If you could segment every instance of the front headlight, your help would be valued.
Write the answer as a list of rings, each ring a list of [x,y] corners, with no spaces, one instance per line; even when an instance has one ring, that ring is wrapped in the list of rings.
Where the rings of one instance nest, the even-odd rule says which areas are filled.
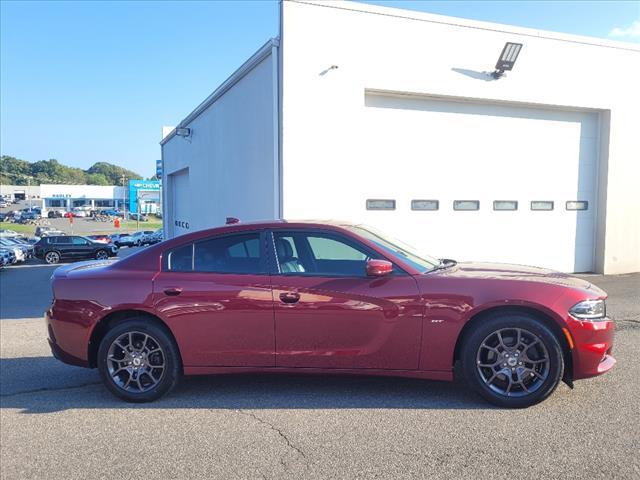
[[[585,300],[574,305],[569,311],[571,315],[581,320],[594,321],[603,320],[606,316],[606,308],[604,300]]]

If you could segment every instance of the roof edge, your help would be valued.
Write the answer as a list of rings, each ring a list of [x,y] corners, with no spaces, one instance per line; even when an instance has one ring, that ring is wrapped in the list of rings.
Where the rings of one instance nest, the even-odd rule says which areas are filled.
[[[272,54],[273,47],[278,47],[280,42],[278,37],[269,40],[261,47],[238,68],[203,101],[198,106],[173,128],[174,129],[160,141],[161,147],[175,136],[176,129],[184,127],[188,125],[251,71],[266,58]]]
[[[382,6],[356,1],[342,0],[338,1],[314,0],[282,0],[287,2],[319,7],[385,16],[467,28],[505,33],[566,42],[632,51],[640,53],[640,46],[633,43],[567,33],[511,25],[436,14],[413,10]]]

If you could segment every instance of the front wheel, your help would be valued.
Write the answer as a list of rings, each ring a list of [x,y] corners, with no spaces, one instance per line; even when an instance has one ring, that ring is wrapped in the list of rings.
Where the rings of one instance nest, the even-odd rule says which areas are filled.
[[[107,388],[115,395],[129,402],[149,402],[157,399],[166,394],[176,386],[181,374],[180,359],[177,348],[167,332],[162,328],[143,318],[136,318],[119,323],[107,333],[100,344],[98,355],[98,369]]]
[[[55,251],[51,251],[46,253],[44,258],[46,263],[49,264],[55,264],[59,263],[60,259],[60,254]]]
[[[556,337],[542,322],[533,316],[521,313],[501,314],[492,315],[481,320],[465,340],[462,352],[462,364],[465,377],[473,389],[490,402],[502,407],[515,408],[524,408],[543,401],[555,390],[563,375],[564,365],[562,350]]]
[[[95,255],[95,258],[98,260],[105,260],[109,258],[107,251],[103,250],[98,250]]]

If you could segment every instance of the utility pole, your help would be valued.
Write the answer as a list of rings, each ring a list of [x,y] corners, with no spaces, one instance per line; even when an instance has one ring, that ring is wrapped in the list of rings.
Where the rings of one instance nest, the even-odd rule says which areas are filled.
[[[126,174],[122,173],[122,177],[123,197],[123,222],[126,226],[127,215],[126,214],[126,196],[125,179],[125,175]]]

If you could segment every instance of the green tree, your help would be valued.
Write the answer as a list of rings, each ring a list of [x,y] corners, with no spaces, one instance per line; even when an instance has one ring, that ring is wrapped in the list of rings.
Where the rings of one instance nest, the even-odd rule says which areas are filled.
[[[104,162],[98,162],[87,170],[63,165],[55,159],[42,160],[31,163],[27,161],[5,155],[0,157],[0,183],[7,184],[25,185],[29,182],[27,177],[32,177],[31,184],[38,185],[43,183],[58,184],[81,184],[104,185],[121,185],[123,174],[126,179],[139,179],[144,178],[137,173],[119,166]]]

